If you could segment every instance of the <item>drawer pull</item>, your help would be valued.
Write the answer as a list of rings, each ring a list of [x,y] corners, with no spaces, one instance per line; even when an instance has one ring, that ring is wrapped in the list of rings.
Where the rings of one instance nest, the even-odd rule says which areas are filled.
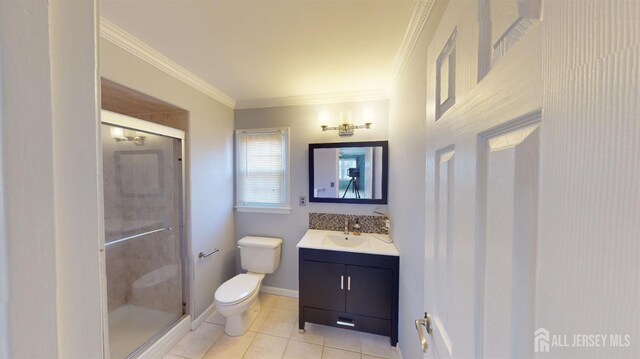
[[[341,290],[344,290],[344,275],[341,275]]]
[[[343,321],[339,320],[336,323],[336,324],[344,326],[355,327],[355,324],[353,323]]]
[[[350,291],[350,287],[351,279],[350,274],[348,277],[347,290]]]

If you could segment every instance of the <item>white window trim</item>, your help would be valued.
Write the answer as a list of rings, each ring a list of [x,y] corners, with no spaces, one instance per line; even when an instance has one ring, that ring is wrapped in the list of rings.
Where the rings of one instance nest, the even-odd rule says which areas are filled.
[[[239,129],[235,130],[235,137],[234,150],[236,155],[234,177],[235,175],[235,197],[235,208],[237,212],[260,213],[285,214],[291,214],[290,197],[290,127],[275,127],[272,128]],[[280,131],[284,132],[286,138],[285,143],[285,186],[285,202],[283,206],[277,207],[243,206],[239,205],[239,178],[238,174],[239,162],[238,153],[239,135],[245,133],[251,133],[266,132],[269,131]]]
[[[291,214],[291,209],[289,206],[285,207],[260,207],[240,206],[234,206],[238,212],[257,213],[261,213],[284,214]]]

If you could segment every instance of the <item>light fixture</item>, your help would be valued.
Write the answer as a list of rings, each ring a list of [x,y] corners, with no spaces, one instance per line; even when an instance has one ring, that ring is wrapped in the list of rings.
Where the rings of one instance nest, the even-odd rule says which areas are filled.
[[[133,130],[126,129],[118,127],[111,127],[110,130],[111,137],[117,142],[128,141],[132,142],[137,145],[144,145],[145,140],[145,136],[139,136],[137,132]]]
[[[341,136],[349,136],[353,135],[355,129],[370,129],[372,124],[371,120],[373,117],[373,109],[365,109],[363,117],[367,122],[363,125],[353,125],[352,120],[351,111],[340,111],[340,121],[338,126],[329,127],[328,125],[324,124],[329,118],[329,114],[326,112],[321,112],[319,116],[320,120],[322,124],[321,127],[323,131],[338,130],[338,134]]]

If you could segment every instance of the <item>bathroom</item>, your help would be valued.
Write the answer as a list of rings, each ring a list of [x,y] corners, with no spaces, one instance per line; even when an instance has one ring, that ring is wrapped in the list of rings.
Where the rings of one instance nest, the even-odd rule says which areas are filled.
[[[297,313],[298,281],[298,243],[310,227],[310,213],[323,213],[350,216],[349,229],[352,233],[355,222],[372,218],[384,224],[388,211],[386,200],[379,199],[374,203],[327,203],[309,201],[309,144],[316,143],[387,141],[389,102],[385,99],[312,105],[235,110],[230,117],[224,129],[227,134],[243,129],[288,127],[289,131],[290,209],[283,213],[264,213],[233,208],[236,201],[231,191],[219,189],[234,186],[233,151],[215,159],[199,158],[199,152],[208,153],[214,148],[223,153],[233,149],[233,135],[221,141],[209,141],[210,137],[220,136],[222,120],[208,128],[206,121],[198,121],[199,111],[188,101],[194,90],[184,86],[184,91],[174,91],[181,87],[178,81],[154,69],[150,70],[148,86],[140,75],[148,70],[146,64],[103,39],[101,54],[103,58],[101,86],[103,114],[103,137],[104,156],[113,157],[111,147],[123,145],[135,150],[148,150],[154,136],[139,128],[135,134],[148,137],[143,144],[138,145],[115,138],[109,130],[115,122],[112,113],[119,113],[173,128],[184,132],[185,162],[185,202],[188,215],[185,220],[192,220],[191,247],[194,280],[189,281],[188,275],[182,277],[186,285],[192,285],[184,312],[194,318],[188,329],[217,329],[209,340],[225,336],[220,329],[226,321],[216,311],[214,300],[215,291],[236,273],[243,273],[237,242],[247,236],[262,236],[282,239],[280,263],[276,271],[266,276],[260,289],[264,293],[263,316],[268,315],[278,298],[290,298],[293,302],[282,299],[285,308],[274,307],[282,315]],[[160,336],[150,328],[136,341],[131,339],[133,333],[121,328],[111,328],[111,354],[122,358],[129,354],[147,356],[156,352],[144,353]],[[369,129],[355,129],[352,136],[342,137],[335,131],[322,131],[321,126],[325,112],[337,118],[342,113],[351,113],[355,123],[367,115],[367,121],[372,123]],[[110,284],[122,281],[110,268],[118,268],[111,255],[128,243],[166,240],[145,236],[110,245],[112,238],[107,236],[107,291],[109,295],[109,316],[114,308]],[[373,353],[387,356],[398,355],[389,343],[389,337],[371,335],[364,340],[374,340]],[[174,334],[170,354],[197,357],[203,355],[189,345],[178,343]],[[327,358],[334,350],[339,354],[345,347],[360,353],[360,337],[352,336],[351,341],[334,348],[310,344],[312,349],[327,348]],[[113,175],[108,169],[116,164],[104,157],[105,189],[105,204],[111,203],[109,190]],[[188,180],[195,176],[194,170],[202,170],[202,162],[213,165],[206,173],[205,187]],[[164,80],[174,90],[160,101],[158,82]],[[161,334],[167,332],[177,318],[171,317],[154,328]],[[174,284],[158,283],[161,292],[177,292]],[[204,212],[219,213],[202,219],[203,226],[193,225]],[[115,64],[116,60],[126,62],[130,71],[124,72]],[[297,332],[294,322],[277,324],[288,326],[288,332]],[[216,202],[198,201],[202,196],[215,196]],[[148,267],[163,267],[161,259]],[[108,228],[113,214],[106,210]],[[188,343],[195,334],[188,334],[182,339]],[[126,343],[116,343],[122,336],[128,336]],[[152,305],[153,301],[146,303],[133,300],[142,306]],[[139,174],[143,178],[154,178],[155,175]],[[202,113],[212,113],[210,108],[202,108]],[[205,233],[210,237],[206,241],[199,237]],[[266,321],[267,317],[259,317],[255,322]],[[189,274],[189,266],[185,264],[183,270]],[[233,228],[227,227],[233,217]],[[140,276],[130,273],[134,280]],[[155,249],[143,247],[142,251]],[[335,332],[345,335],[344,330]],[[166,234],[177,234],[175,230]],[[119,168],[125,174],[127,169]]]
[[[322,359],[552,357],[640,358],[638,339],[640,234],[637,147],[640,140],[638,62],[640,2],[623,0],[489,0],[235,1],[35,0],[0,3],[0,358],[311,358]],[[597,333],[623,339],[602,347],[554,346],[554,336]],[[256,183],[248,175],[249,164],[268,169]]]

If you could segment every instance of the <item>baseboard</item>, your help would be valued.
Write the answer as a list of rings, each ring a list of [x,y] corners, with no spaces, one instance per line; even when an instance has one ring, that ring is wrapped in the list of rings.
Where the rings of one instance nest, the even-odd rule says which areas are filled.
[[[171,349],[176,344],[187,334],[189,333],[190,329],[191,316],[189,315],[185,317],[166,333],[162,337],[143,352],[136,358],[141,359],[150,359],[161,358],[167,354]]]
[[[210,306],[205,309],[203,313],[194,320],[191,324],[191,329],[192,331],[198,328],[200,324],[206,320],[215,310],[215,302],[213,302]]]
[[[396,354],[397,352],[396,358],[399,359],[403,359],[402,353],[401,351],[399,342],[398,342],[395,348]]]
[[[283,288],[266,286],[262,286],[261,288],[261,292],[263,293],[272,294],[290,297],[298,298],[300,293],[296,290],[292,290]]]

